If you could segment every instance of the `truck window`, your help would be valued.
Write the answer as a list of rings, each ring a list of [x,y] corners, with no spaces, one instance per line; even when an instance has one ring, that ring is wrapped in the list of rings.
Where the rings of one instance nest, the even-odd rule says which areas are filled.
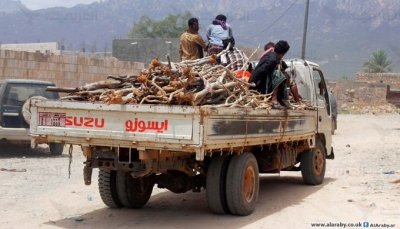
[[[316,91],[318,106],[325,106],[327,110],[328,115],[330,115],[329,98],[329,94],[328,96],[326,85],[321,71],[317,69],[314,69],[313,72],[314,82]]]

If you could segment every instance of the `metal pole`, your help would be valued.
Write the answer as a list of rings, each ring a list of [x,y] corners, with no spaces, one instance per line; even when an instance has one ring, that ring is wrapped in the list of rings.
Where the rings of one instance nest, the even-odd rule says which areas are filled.
[[[307,31],[308,17],[309,4],[309,0],[307,0],[306,3],[305,15],[304,22],[303,34],[302,47],[301,57],[304,61],[305,59],[306,42]]]

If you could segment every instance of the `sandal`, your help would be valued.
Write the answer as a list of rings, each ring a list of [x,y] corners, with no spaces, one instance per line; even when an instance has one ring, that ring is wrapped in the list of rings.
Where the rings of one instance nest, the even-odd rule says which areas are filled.
[[[272,101],[272,108],[277,109],[281,109],[282,107],[279,102],[275,101]]]

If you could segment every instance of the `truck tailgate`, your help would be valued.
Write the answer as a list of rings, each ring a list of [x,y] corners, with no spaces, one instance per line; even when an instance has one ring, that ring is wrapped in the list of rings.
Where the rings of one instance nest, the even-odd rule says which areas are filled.
[[[178,149],[187,144],[194,145],[199,144],[200,122],[199,109],[195,107],[185,106],[133,105],[108,105],[100,103],[55,101],[44,101],[34,100],[31,107],[32,118],[30,131],[33,136],[43,136],[44,140],[65,142],[73,144],[92,145],[119,146],[123,145],[130,146],[137,144],[150,144],[155,148],[174,148],[174,143]]]

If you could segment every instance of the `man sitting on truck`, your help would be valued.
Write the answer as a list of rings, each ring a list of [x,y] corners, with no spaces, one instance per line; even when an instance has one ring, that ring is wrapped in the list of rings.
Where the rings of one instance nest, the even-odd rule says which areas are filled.
[[[289,75],[286,71],[286,70],[288,67],[285,61],[282,61],[281,64],[281,69],[280,69],[285,76],[286,78],[286,86],[290,88],[290,91],[294,99],[297,104],[301,104],[301,95],[300,97],[297,87],[297,85],[294,78],[290,76]]]
[[[277,67],[280,61],[289,49],[290,47],[287,41],[281,40],[275,44],[274,51],[267,53],[261,57],[260,61],[253,71],[251,76],[249,80],[250,83],[256,83],[255,89],[263,94],[272,93],[271,103],[272,101],[272,107],[278,109],[282,107],[278,101],[278,91],[283,96],[286,78],[281,71],[277,70]]]

